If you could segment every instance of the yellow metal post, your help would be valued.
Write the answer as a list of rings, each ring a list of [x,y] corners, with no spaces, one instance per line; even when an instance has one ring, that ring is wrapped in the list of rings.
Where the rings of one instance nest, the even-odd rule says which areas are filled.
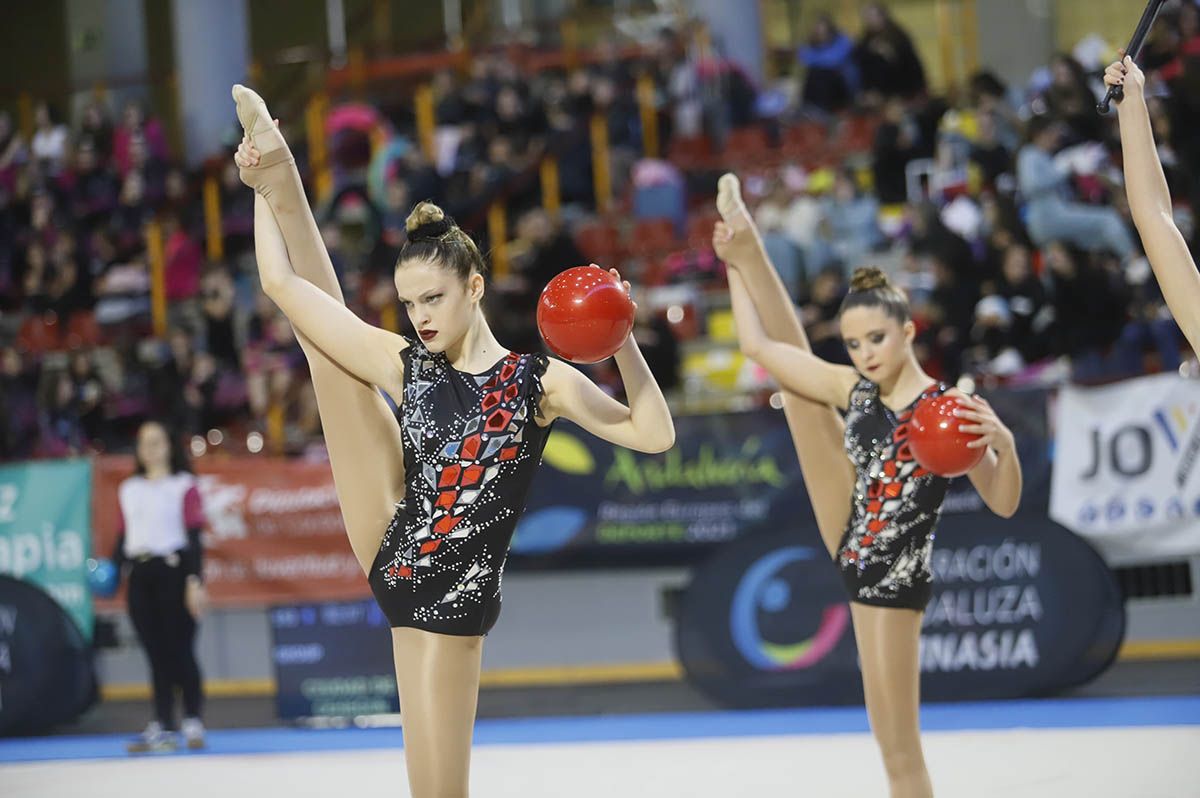
[[[966,68],[968,75],[974,75],[979,69],[978,19],[976,13],[976,0],[961,0],[961,9],[960,19],[962,30],[962,43]]]
[[[506,209],[502,201],[497,200],[492,203],[488,210],[487,225],[492,254],[492,269],[495,276],[499,278],[507,276],[509,272],[509,267],[507,245],[507,220]]]
[[[206,232],[206,245],[207,257],[211,260],[215,261],[223,259],[223,235],[218,182],[216,176],[210,175],[205,178],[203,188],[203,203]]]
[[[657,110],[655,104],[655,91],[653,79],[649,75],[643,74],[637,80],[637,98],[641,117],[644,156],[648,158],[659,158],[659,135]]]
[[[604,115],[597,114],[592,117],[590,126],[592,150],[594,191],[597,210],[605,214],[611,208],[612,192],[612,183],[607,121]]]
[[[380,311],[380,316],[381,326],[385,329],[394,333],[399,333],[400,329],[397,309],[395,303],[389,301],[389,303],[383,306]]]
[[[936,9],[938,32],[940,55],[946,90],[953,90],[957,85],[957,67],[955,47],[955,39],[953,29],[952,10],[950,0],[936,0]]]
[[[164,243],[161,225],[157,219],[152,219],[146,226],[144,230],[150,276],[152,325],[154,336],[161,337],[165,335],[167,316],[166,312]]]
[[[542,160],[540,167],[540,176],[543,208],[554,219],[558,218],[561,206],[561,198],[558,162],[554,156],[548,156]]]
[[[314,174],[317,198],[326,199],[333,189],[332,171],[329,165],[325,129],[325,119],[328,108],[328,96],[322,93],[314,96],[309,102],[306,108],[305,117],[309,148],[310,166]]]
[[[567,18],[561,23],[560,30],[564,54],[564,63],[567,69],[576,69],[579,64],[578,43],[579,39],[578,26],[575,20]]]
[[[436,123],[435,114],[435,107],[432,86],[426,82],[417,88],[414,97],[415,114],[419,141],[423,153],[432,161],[436,156],[434,135]]]
[[[360,97],[365,92],[366,82],[366,61],[364,52],[361,47],[351,47],[347,55],[350,84],[354,93]]]

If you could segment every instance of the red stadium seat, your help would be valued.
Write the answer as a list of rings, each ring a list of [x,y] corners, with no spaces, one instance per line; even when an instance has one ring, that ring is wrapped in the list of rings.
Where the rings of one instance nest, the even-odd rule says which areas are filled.
[[[20,350],[33,354],[39,354],[60,349],[61,331],[57,316],[51,313],[30,316],[22,323],[17,336],[17,345]]]
[[[810,163],[821,159],[823,155],[829,147],[829,134],[824,125],[813,122],[805,122],[784,129],[782,136],[782,149],[788,158],[805,163]]]
[[[668,148],[668,159],[681,169],[686,170],[701,168],[711,161],[713,157],[711,140],[704,135],[693,137],[686,137],[676,136],[671,139]]]
[[[92,311],[78,311],[70,316],[67,326],[64,342],[67,348],[73,349],[80,348],[90,348],[102,345],[105,341],[103,332]]]
[[[670,219],[659,219],[640,220],[633,229],[629,245],[631,255],[644,258],[655,258],[676,249],[680,243],[676,237],[674,225]]]
[[[870,152],[873,148],[875,135],[879,124],[878,116],[867,116],[853,115],[844,117],[838,125],[836,140],[836,144],[839,151],[845,154],[863,153]]]
[[[620,233],[614,225],[599,220],[583,224],[575,231],[574,240],[581,253],[591,262],[605,267],[614,266],[620,262],[623,254]]]
[[[712,234],[714,225],[721,219],[720,215],[714,212],[691,215],[688,221],[687,232],[687,245],[692,248],[707,248],[711,247]]]

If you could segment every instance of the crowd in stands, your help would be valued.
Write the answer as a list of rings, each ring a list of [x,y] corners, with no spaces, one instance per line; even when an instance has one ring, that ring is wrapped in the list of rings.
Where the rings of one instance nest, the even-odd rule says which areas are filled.
[[[965,372],[999,382],[1104,381],[1180,364],[1182,340],[1158,294],[1125,207],[1115,118],[1095,113],[1104,60],[1060,53],[1025,86],[1009,87],[985,70],[957,97],[931,95],[920,57],[908,34],[879,5],[869,4],[857,40],[822,18],[798,53],[793,81],[758,87],[741,68],[700,45],[690,29],[664,32],[632,54],[607,41],[585,67],[527,72],[502,55],[477,54],[466,72],[431,74],[437,130],[432,158],[417,145],[411,103],[379,104],[330,120],[334,191],[318,207],[324,239],[354,310],[375,324],[397,314],[391,274],[411,204],[427,197],[441,204],[488,247],[488,208],[499,201],[508,210],[508,273],[493,279],[487,309],[502,342],[519,351],[542,346],[532,320],[539,290],[558,270],[592,260],[617,267],[640,289],[686,284],[719,298],[724,280],[707,244],[716,176],[729,167],[740,170],[768,250],[793,295],[818,353],[846,363],[835,317],[851,269],[869,263],[883,265],[909,292],[916,314],[920,357],[930,373],[952,381]],[[114,121],[104,103],[93,101],[67,126],[56,109],[41,103],[30,139],[0,111],[0,460],[123,448],[140,419],[159,416],[188,436],[223,428],[231,439],[276,426],[278,451],[301,452],[319,438],[319,422],[304,360],[289,324],[259,289],[253,262],[253,198],[227,156],[238,135],[231,112],[229,150],[216,153],[223,259],[208,260],[201,186],[205,173],[185,170],[155,117],[131,102]],[[1147,97],[1182,229],[1196,243],[1191,214],[1200,193],[1200,10],[1189,1],[1165,10],[1147,50]],[[683,390],[679,340],[706,334],[691,312],[670,314],[642,294],[635,333],[664,388]],[[152,332],[147,222],[160,228],[169,329],[159,338]],[[600,118],[611,150],[612,211],[596,207],[592,136]],[[662,160],[646,158],[637,83],[651,80]],[[548,157],[556,162],[562,212],[543,211],[539,168]],[[600,365],[593,376],[614,392],[622,390],[614,369]]]

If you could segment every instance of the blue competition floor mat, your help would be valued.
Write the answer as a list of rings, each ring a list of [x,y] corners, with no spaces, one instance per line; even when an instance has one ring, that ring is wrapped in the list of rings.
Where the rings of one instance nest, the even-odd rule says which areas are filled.
[[[476,725],[475,744],[529,744],[853,733],[869,732],[865,710],[859,707],[691,713],[484,720]],[[1200,725],[1200,696],[1103,699],[1062,699],[923,705],[922,728],[927,731],[995,730],[1027,728],[1093,728]],[[401,747],[402,737],[398,728],[308,730],[288,727],[238,730],[210,730],[205,754],[241,754],[380,749]],[[126,758],[125,744],[131,735],[102,735],[94,736],[59,736],[0,740],[0,763],[79,759]]]

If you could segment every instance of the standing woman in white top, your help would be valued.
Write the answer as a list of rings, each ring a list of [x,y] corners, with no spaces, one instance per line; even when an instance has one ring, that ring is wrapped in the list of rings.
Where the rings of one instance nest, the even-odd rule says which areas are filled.
[[[127,594],[129,614],[151,668],[155,718],[128,747],[131,752],[172,750],[177,746],[174,690],[180,688],[185,710],[181,730],[189,748],[204,747],[204,728],[200,718],[203,700],[201,678],[193,647],[198,623],[207,601],[201,577],[201,530],[205,523],[199,493],[184,452],[159,422],[147,421],[138,430],[136,449],[137,471],[119,486],[120,532],[113,560],[123,572],[128,565],[129,580]]]

